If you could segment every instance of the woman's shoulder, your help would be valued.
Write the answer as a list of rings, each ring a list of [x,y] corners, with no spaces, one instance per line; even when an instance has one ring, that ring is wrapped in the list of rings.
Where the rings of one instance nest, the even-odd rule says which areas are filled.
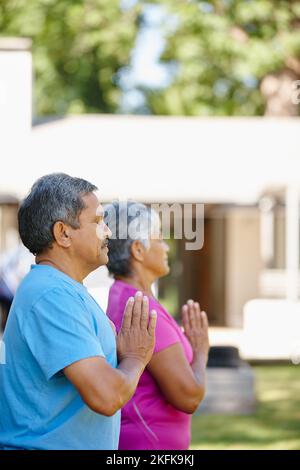
[[[126,282],[119,280],[115,280],[110,289],[109,296],[109,303],[110,307],[114,307],[115,312],[117,306],[122,309],[122,314],[125,305],[129,297],[134,296],[138,289],[132,285]],[[163,318],[170,322],[175,322],[172,316],[165,308],[158,299],[153,296],[148,296],[149,302],[149,307],[150,311],[156,309],[158,317]]]
[[[149,304],[150,310],[154,310],[153,309],[157,311],[158,319],[164,320],[167,323],[173,326],[174,327],[178,326],[176,321],[173,317],[159,300],[153,297],[152,296],[149,300]]]
[[[124,313],[124,309],[128,298],[135,295],[136,289],[131,285],[119,280],[115,280],[110,288],[108,297],[107,314],[114,322],[121,321]]]
[[[129,284],[119,280],[115,280],[111,286],[109,290],[109,299],[114,299],[119,302],[124,300],[126,301],[129,297],[134,296],[136,291],[138,290]]]
[[[110,292],[114,292],[115,291],[120,292],[125,294],[130,293],[129,297],[133,293],[137,292],[137,289],[132,285],[128,283],[118,279],[116,279],[110,288]]]

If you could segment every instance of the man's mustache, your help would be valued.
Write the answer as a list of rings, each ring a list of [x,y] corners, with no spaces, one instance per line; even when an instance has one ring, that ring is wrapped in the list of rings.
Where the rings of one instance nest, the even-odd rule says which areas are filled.
[[[108,247],[109,242],[109,238],[107,238],[102,242],[101,246],[102,248],[107,247]]]

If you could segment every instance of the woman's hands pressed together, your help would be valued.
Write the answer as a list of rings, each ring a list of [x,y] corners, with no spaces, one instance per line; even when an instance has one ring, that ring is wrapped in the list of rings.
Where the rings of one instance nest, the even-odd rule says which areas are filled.
[[[207,316],[205,312],[201,311],[199,303],[192,300],[189,300],[182,308],[182,323],[184,330],[184,332],[192,347],[194,355],[201,355],[205,357],[205,361],[207,362],[209,349],[208,322]]]

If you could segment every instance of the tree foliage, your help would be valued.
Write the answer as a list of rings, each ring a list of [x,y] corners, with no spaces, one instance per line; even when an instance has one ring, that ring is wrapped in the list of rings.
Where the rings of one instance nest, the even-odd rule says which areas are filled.
[[[130,57],[138,28],[139,6],[135,4],[132,8],[122,9],[118,0],[0,0],[0,36],[20,36],[32,38],[35,78],[35,92],[36,114],[43,115],[88,112],[114,112],[118,109],[121,92],[118,81],[120,70],[130,62]]]
[[[298,108],[291,102],[292,85],[295,80],[300,79],[300,2],[296,0],[215,0],[211,1],[191,0],[160,0],[152,2],[164,6],[172,19],[171,26],[166,24],[164,34],[166,42],[164,50],[160,58],[162,64],[175,66],[176,73],[171,84],[159,91],[143,88],[150,111],[155,114],[188,115],[293,115],[298,114]]]
[[[166,44],[159,61],[171,71],[172,80],[167,86],[151,89],[141,84],[147,108],[152,114],[186,115],[296,115],[300,109],[291,100],[292,86],[295,81],[300,79],[300,0],[130,0],[125,8],[121,6],[121,0],[0,0],[0,35],[28,36],[33,39],[35,106],[36,115],[44,115],[89,112],[119,112],[122,92],[120,77],[122,70],[130,65],[132,53],[140,27],[147,22],[147,15],[140,15],[150,4],[166,11],[163,32]]]

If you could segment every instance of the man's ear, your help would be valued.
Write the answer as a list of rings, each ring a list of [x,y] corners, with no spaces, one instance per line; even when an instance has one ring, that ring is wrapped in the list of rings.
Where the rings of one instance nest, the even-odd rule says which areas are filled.
[[[58,245],[62,247],[67,248],[71,245],[71,233],[70,227],[63,222],[62,221],[58,221],[54,224],[53,229],[53,235],[55,240]]]
[[[144,260],[145,248],[143,244],[138,240],[134,240],[131,246],[131,254],[134,259],[138,261],[143,262]]]

